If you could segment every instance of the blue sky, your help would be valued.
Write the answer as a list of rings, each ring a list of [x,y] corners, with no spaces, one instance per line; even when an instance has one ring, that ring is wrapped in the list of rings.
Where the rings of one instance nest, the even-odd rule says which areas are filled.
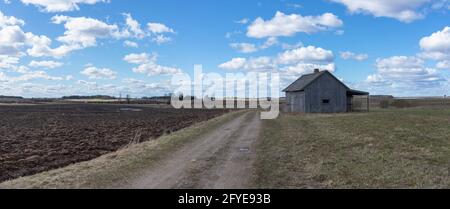
[[[369,91],[373,94],[392,94],[398,96],[435,96],[449,94],[450,62],[450,2],[446,0],[312,0],[304,1],[282,0],[154,0],[148,1],[126,0],[1,0],[0,5],[0,95],[17,95],[29,97],[52,97],[75,94],[89,95],[96,94],[147,96],[160,95],[170,91],[169,81],[172,75],[181,72],[192,74],[194,64],[202,64],[205,72],[216,72],[223,74],[230,72],[279,72],[282,78],[282,87],[315,68],[330,70],[352,88]]]

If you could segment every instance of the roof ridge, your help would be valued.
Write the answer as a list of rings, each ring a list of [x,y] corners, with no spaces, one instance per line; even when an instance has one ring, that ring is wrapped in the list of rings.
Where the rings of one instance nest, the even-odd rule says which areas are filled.
[[[302,87],[291,91],[300,91],[304,89],[304,87],[305,87],[327,72],[329,73],[331,73],[326,70],[323,71],[319,71],[321,72],[315,73],[305,74],[303,75],[291,84],[286,88],[282,91],[285,92],[290,91],[289,89],[293,86],[297,84],[299,83],[297,82],[301,82],[302,79],[306,79],[312,76],[316,76],[311,79],[312,80],[306,81],[303,85],[299,86]]]

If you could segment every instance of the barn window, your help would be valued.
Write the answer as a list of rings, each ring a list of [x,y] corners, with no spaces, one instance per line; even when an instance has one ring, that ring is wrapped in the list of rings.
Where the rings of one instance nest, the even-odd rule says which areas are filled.
[[[330,102],[330,100],[328,99],[323,99],[322,102],[324,104],[329,104]]]

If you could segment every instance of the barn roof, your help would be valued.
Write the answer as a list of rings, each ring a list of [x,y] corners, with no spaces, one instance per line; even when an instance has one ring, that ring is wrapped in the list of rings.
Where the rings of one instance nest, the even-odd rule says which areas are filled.
[[[302,76],[290,85],[285,89],[284,88],[283,92],[291,92],[302,91],[310,84],[318,78],[323,75],[327,73],[331,75],[334,78],[340,83],[348,89],[350,89],[348,87],[333,75],[328,71],[326,69],[325,71],[315,72],[310,74],[306,74]]]
[[[303,91],[306,87],[317,79],[321,76],[327,73],[340,83],[345,87],[348,89],[347,94],[352,95],[369,95],[369,93],[368,92],[360,91],[348,88],[343,82],[336,78],[333,74],[326,70],[325,71],[315,72],[310,74],[306,74],[302,76],[290,85],[285,89],[284,88],[283,92],[292,92]]]
[[[320,71],[322,72],[307,74],[303,75],[298,79],[290,85],[285,89],[284,88],[283,92],[289,92],[302,91],[307,86],[322,75],[328,71]]]

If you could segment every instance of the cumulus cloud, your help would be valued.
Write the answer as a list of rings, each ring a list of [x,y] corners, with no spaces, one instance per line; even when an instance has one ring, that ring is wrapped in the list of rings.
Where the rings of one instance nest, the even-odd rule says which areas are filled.
[[[127,55],[124,57],[124,61],[125,61],[132,64],[138,64],[139,66],[132,69],[135,73],[147,74],[148,76],[161,75],[171,75],[181,73],[181,69],[173,67],[162,66],[158,64],[157,63],[157,56],[158,55],[154,54],[151,55],[146,53],[143,53],[139,54],[131,54]]]
[[[219,65],[218,67],[225,70],[239,70],[258,71],[265,71],[272,70],[276,68],[276,64],[273,59],[273,58],[265,56],[261,56],[263,57],[243,58],[234,58],[229,61],[226,62]]]
[[[157,59],[155,54],[149,55],[151,54],[144,53],[142,53],[138,54],[134,53],[132,54],[127,55],[124,57],[124,61],[125,61],[132,64],[142,64],[150,62],[156,62],[156,58]]]
[[[280,66],[284,66],[295,67],[297,64],[300,68],[303,66],[298,64],[315,64],[318,66],[327,66],[326,69],[332,69],[328,65],[334,63],[334,56],[332,51],[324,49],[319,47],[311,46],[301,47],[295,49],[287,50],[281,53],[275,57],[267,57],[267,56],[252,58],[248,58],[239,57],[231,59],[231,60],[221,64],[218,67],[222,69],[229,70],[247,70],[276,69]],[[333,69],[334,72],[334,66]]]
[[[131,14],[127,13],[122,14],[125,16],[126,20],[126,24],[127,28],[126,28],[125,32],[127,36],[131,36],[130,35],[140,39],[145,37],[146,35],[146,34],[141,28],[141,27],[140,23],[131,16]]]
[[[445,61],[441,61],[436,64],[436,67],[440,69],[450,69],[450,60],[443,60]]]
[[[164,35],[160,34],[155,36],[152,38],[152,41],[160,45],[161,44],[166,43],[172,41],[172,38],[171,38]]]
[[[109,2],[109,0],[21,0],[21,2],[27,5],[33,5],[39,7],[41,11],[46,12],[63,12],[79,10],[79,5],[82,4],[87,4],[92,5],[101,2]]]
[[[17,76],[9,76],[2,72],[0,72],[0,81],[12,84],[12,83],[23,82],[38,79],[50,80],[55,81],[60,81],[65,79],[62,77],[52,76],[47,73],[44,71],[25,71],[27,72],[23,72],[21,75]]]
[[[39,68],[52,69],[60,67],[64,65],[63,63],[54,61],[38,61],[32,60],[29,64],[28,66],[35,68]]]
[[[441,60],[450,60],[450,27],[446,26],[443,30],[435,32],[429,36],[425,37],[421,39],[419,44],[422,50],[421,56],[428,59]]]
[[[222,69],[230,70],[234,70],[243,69],[246,63],[247,59],[245,58],[237,57],[239,58],[232,58],[231,60],[221,64],[218,67]]]
[[[221,69],[237,71],[260,72],[276,72],[280,74],[281,82],[281,86],[286,86],[304,74],[312,73],[315,69],[326,70],[332,72],[336,71],[336,66],[334,62],[334,57],[333,52],[319,47],[311,46],[306,47],[300,46],[300,47],[284,51],[275,56],[266,56],[245,58],[241,57],[234,58],[217,66]]]
[[[353,13],[359,13],[370,14],[376,17],[385,17],[394,18],[400,21],[405,22],[411,22],[420,19],[424,18],[424,13],[419,9],[423,6],[430,2],[430,0],[373,0],[369,1],[351,0],[330,0],[332,1],[340,3],[346,6],[349,11]]]
[[[57,38],[57,40],[68,45],[72,45],[84,47],[89,47],[97,45],[97,39],[102,38],[106,38],[110,37],[117,38],[122,36],[117,25],[113,24],[108,24],[99,20],[91,18],[81,17],[71,17],[58,15],[51,18],[54,24],[64,24],[65,30],[64,35]]]
[[[367,59],[368,59],[368,55],[366,54],[358,54],[348,51],[343,51],[345,52],[340,52],[340,57],[345,60],[351,59],[354,60],[359,61],[363,61]]]
[[[231,43],[230,46],[231,47],[241,53],[251,53],[256,52],[260,50],[266,49],[278,44],[279,43],[277,38],[275,37],[269,37],[265,42],[258,45],[257,44],[249,43]]]
[[[16,18],[17,17],[9,16],[4,15],[0,10],[0,28],[2,28],[8,26],[15,26],[13,25],[23,26],[25,24],[24,20]]]
[[[115,79],[118,73],[108,68],[99,68],[91,66],[86,68],[82,71],[80,73],[86,76],[90,79]]]
[[[137,48],[139,47],[138,43],[132,41],[126,40],[125,42],[124,40],[124,45],[128,47]]]
[[[334,56],[332,51],[324,49],[319,47],[312,46],[309,46],[305,47],[301,47],[296,49],[288,50],[280,54],[278,59],[280,63],[285,64],[289,64],[301,62],[311,62],[315,63],[320,62],[331,62],[334,60]]]
[[[161,23],[153,23],[151,22],[147,24],[149,31],[155,34],[168,33],[174,33],[174,30],[165,25]]]
[[[14,57],[5,55],[0,55],[0,69],[9,69],[13,66],[14,66],[19,63],[19,59],[18,57]]]
[[[425,87],[441,85],[439,83],[445,80],[438,74],[436,69],[426,67],[424,64],[424,60],[416,57],[398,56],[394,56],[387,58],[381,59],[377,59],[376,63],[377,73],[369,76],[368,75],[367,81],[368,83],[387,85],[385,84],[394,85],[401,85],[414,87],[415,86],[427,86]]]
[[[284,77],[292,78],[303,74],[312,72],[316,68],[333,72],[336,68],[334,62],[334,56],[332,51],[313,46],[309,46],[307,47],[301,47],[294,49],[285,51],[276,56],[271,57],[267,56],[246,58],[240,57],[234,58],[229,61],[222,63],[218,67],[225,70],[235,70],[258,71],[276,71],[282,73]]]
[[[313,73],[315,69],[326,70],[332,72],[336,71],[336,67],[334,63],[324,64],[303,63],[299,63],[294,65],[283,67],[280,72],[284,72],[284,79],[291,80],[293,80],[297,78],[302,75],[306,74]]]
[[[17,56],[18,56],[22,55],[21,50],[22,47],[27,44],[27,39],[26,35],[19,26],[7,26],[1,29],[0,30],[0,55]]]
[[[148,30],[153,34],[152,41],[158,44],[161,44],[169,42],[172,40],[171,38],[165,35],[165,34],[170,33],[175,33],[173,29],[161,23],[153,23],[151,22],[147,24]]]
[[[255,44],[247,43],[231,43],[230,46],[234,49],[241,53],[252,53],[258,51],[258,49]]]
[[[42,35],[36,35],[30,32],[24,32],[21,27],[26,23],[24,21],[14,17],[5,16],[4,14],[0,12],[0,55],[4,57],[1,59],[7,59],[11,60],[13,57],[18,58],[27,55],[34,57],[49,56],[57,57],[61,57],[65,55],[74,49],[73,47],[62,45],[56,48],[51,48],[50,46],[52,42],[51,39],[46,36]],[[14,68],[18,69],[19,67],[9,63],[9,68]],[[4,63],[2,67],[5,67]]]
[[[296,34],[301,32],[306,33],[314,33],[320,31],[341,27],[344,22],[335,15],[331,13],[325,13],[321,15],[317,16],[304,16],[296,14],[287,15],[283,13],[278,11],[273,18],[267,21],[260,17],[255,20],[248,28],[247,35],[248,37],[259,38],[271,37],[286,36],[292,36]]]

